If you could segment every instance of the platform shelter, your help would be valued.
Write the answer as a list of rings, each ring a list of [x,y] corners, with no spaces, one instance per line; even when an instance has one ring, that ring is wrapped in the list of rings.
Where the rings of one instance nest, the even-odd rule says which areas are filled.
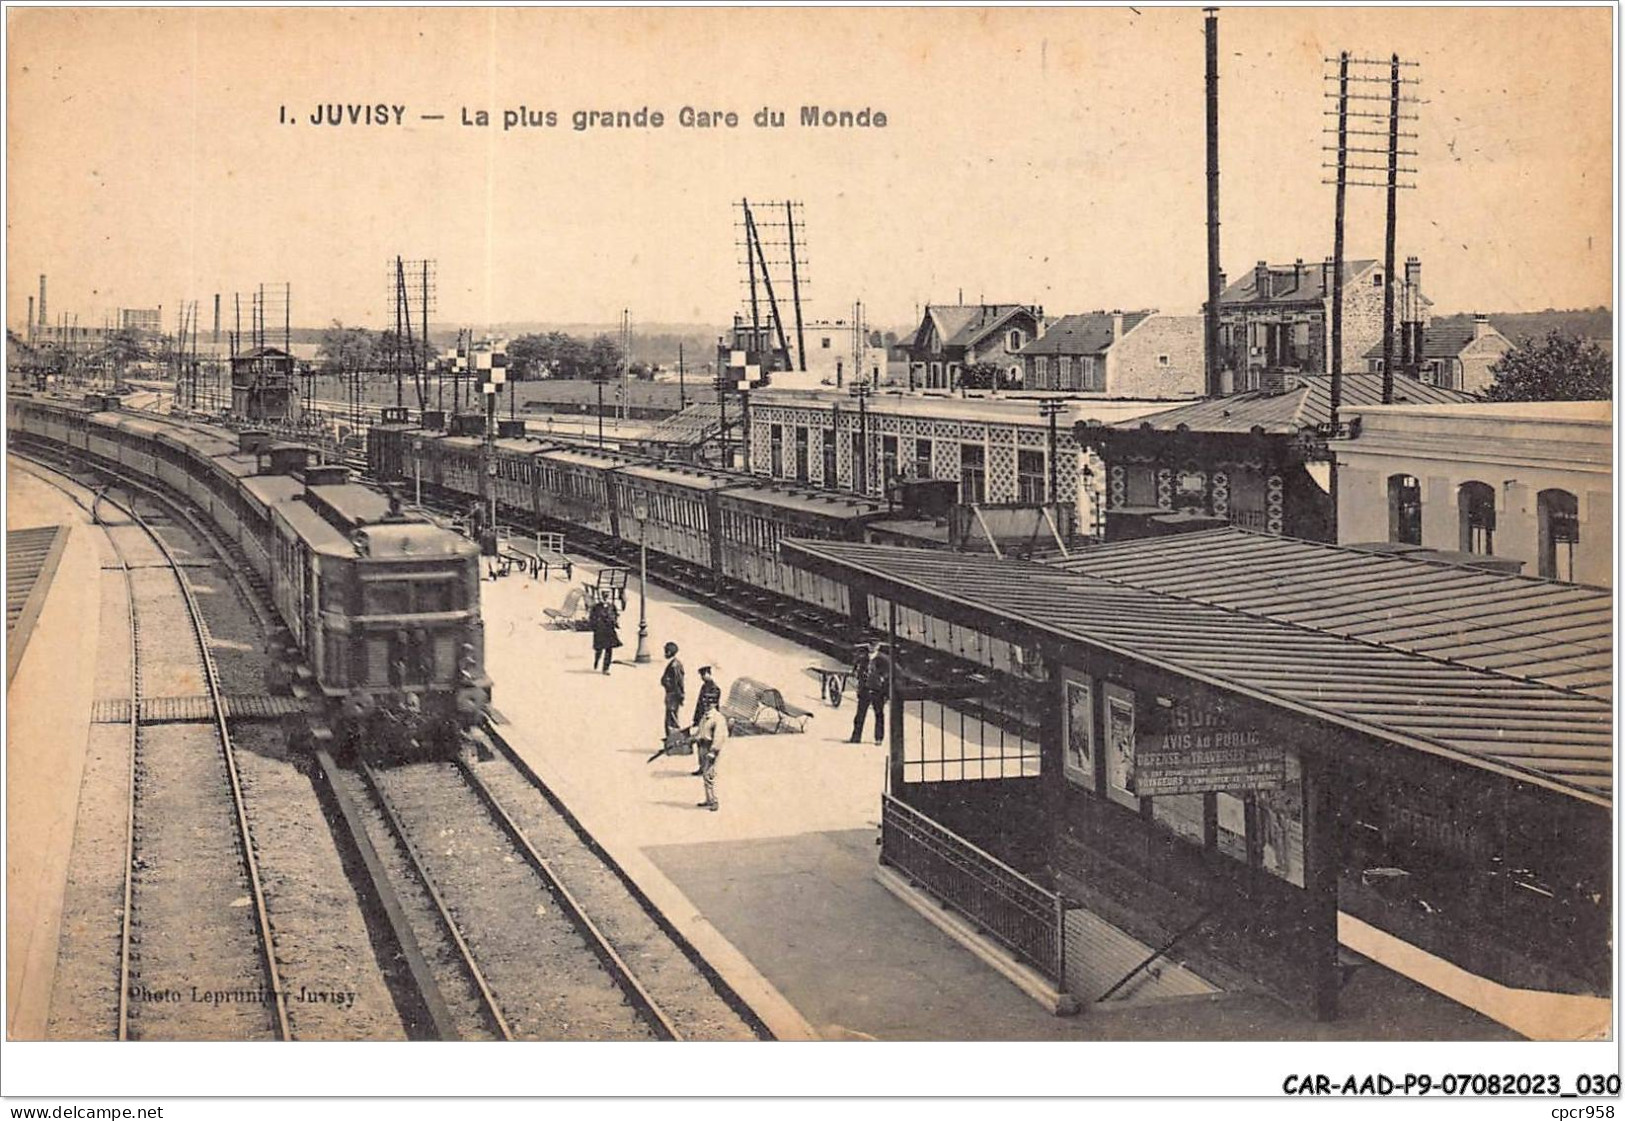
[[[1098,916],[1224,987],[1258,985],[1315,1018],[1334,1018],[1348,958],[1339,956],[1340,912],[1504,985],[1569,993],[1608,993],[1611,973],[1611,622],[1607,592],[1234,530],[1097,547],[1052,565],[864,543],[785,541],[785,560],[846,584],[874,630],[888,635],[896,656],[881,859],[961,912],[1064,995],[1091,949],[1089,916]],[[975,666],[976,676],[952,689],[924,685],[944,663]]]

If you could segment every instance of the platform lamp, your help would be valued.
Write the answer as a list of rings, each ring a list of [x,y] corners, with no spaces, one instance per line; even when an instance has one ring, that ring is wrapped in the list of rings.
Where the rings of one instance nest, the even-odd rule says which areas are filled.
[[[652,660],[647,648],[647,623],[646,610],[647,588],[647,563],[646,532],[649,510],[646,504],[640,502],[634,506],[633,513],[639,527],[640,565],[639,606],[639,619],[637,637],[637,644],[634,660],[634,664],[647,664]]]
[[[854,488],[855,493],[868,495],[870,487],[869,454],[866,401],[873,391],[866,381],[856,380],[848,389],[849,394],[858,400],[860,429],[859,440],[859,462],[854,465],[855,477],[858,481]]]

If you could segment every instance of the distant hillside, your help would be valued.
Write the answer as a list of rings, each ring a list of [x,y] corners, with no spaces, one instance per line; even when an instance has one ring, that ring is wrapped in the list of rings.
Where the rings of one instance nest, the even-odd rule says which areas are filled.
[[[681,342],[685,364],[696,367],[714,361],[716,341],[727,328],[695,324],[633,323],[633,360],[675,367]],[[524,334],[543,334],[557,330],[587,341],[602,334],[618,341],[620,328],[616,323],[592,324],[525,321],[499,323],[486,326],[474,326],[475,333],[511,339]],[[460,327],[431,322],[431,340],[438,348],[454,345]],[[292,328],[290,340],[294,343],[320,344],[324,327]]]
[[[1554,328],[1562,334],[1597,340],[1605,344],[1611,344],[1613,332],[1613,315],[1607,307],[1599,307],[1592,309],[1554,310],[1525,313],[1489,313],[1491,324],[1506,337],[1515,341],[1531,337],[1542,337]]]

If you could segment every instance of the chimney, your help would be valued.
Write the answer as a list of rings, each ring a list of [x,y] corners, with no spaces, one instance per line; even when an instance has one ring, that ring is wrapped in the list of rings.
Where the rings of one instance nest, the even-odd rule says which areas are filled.
[[[39,296],[38,303],[39,325],[43,327],[49,325],[46,296],[46,274],[40,274],[39,281]]]
[[[1412,320],[1420,320],[1420,273],[1421,267],[1419,258],[1415,256],[1406,257],[1404,269],[1404,280],[1405,318]]]
[[[1266,261],[1259,261],[1255,267],[1255,281],[1256,299],[1261,300],[1268,300],[1272,298],[1273,294],[1271,286],[1271,275]]]
[[[1334,259],[1328,255],[1323,261],[1321,268],[1321,288],[1324,296],[1330,296],[1333,286]]]
[[[1302,287],[1302,281],[1304,270],[1304,263],[1302,258],[1296,258],[1294,264],[1294,290],[1298,289]]]
[[[35,325],[35,317],[34,313],[35,305],[35,298],[31,294],[28,298],[28,314],[26,322],[26,333],[29,338],[33,337]]]
[[[1218,289],[1221,294],[1228,287],[1227,274],[1225,271],[1221,270],[1218,273]]]
[[[1474,342],[1484,338],[1489,334],[1491,327],[1488,316],[1480,313],[1474,313]]]
[[[1111,314],[1112,332],[1112,339],[1114,343],[1122,338],[1123,333],[1124,321],[1123,312],[1119,309],[1113,309]]]

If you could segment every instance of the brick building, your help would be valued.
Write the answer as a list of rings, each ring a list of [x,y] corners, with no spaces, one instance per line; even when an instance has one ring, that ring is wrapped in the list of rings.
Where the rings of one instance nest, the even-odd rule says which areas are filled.
[[[1065,316],[1051,324],[1042,335],[1021,350],[1024,389],[1092,393],[1122,397],[1175,397],[1200,395],[1203,383],[1202,322],[1199,316],[1166,316],[1153,311],[1101,311]]]
[[[1317,265],[1306,265],[1301,259],[1286,267],[1260,261],[1246,277],[1226,286],[1220,296],[1219,344],[1225,391],[1230,392],[1278,387],[1290,376],[1329,372],[1334,264],[1329,258]],[[1342,340],[1342,367],[1345,373],[1367,369],[1367,352],[1381,349],[1384,294],[1388,280],[1378,260],[1344,261]],[[1395,293],[1396,354],[1404,354],[1406,346],[1424,332],[1431,315],[1431,304],[1421,292],[1421,264],[1416,257],[1408,258]]]

